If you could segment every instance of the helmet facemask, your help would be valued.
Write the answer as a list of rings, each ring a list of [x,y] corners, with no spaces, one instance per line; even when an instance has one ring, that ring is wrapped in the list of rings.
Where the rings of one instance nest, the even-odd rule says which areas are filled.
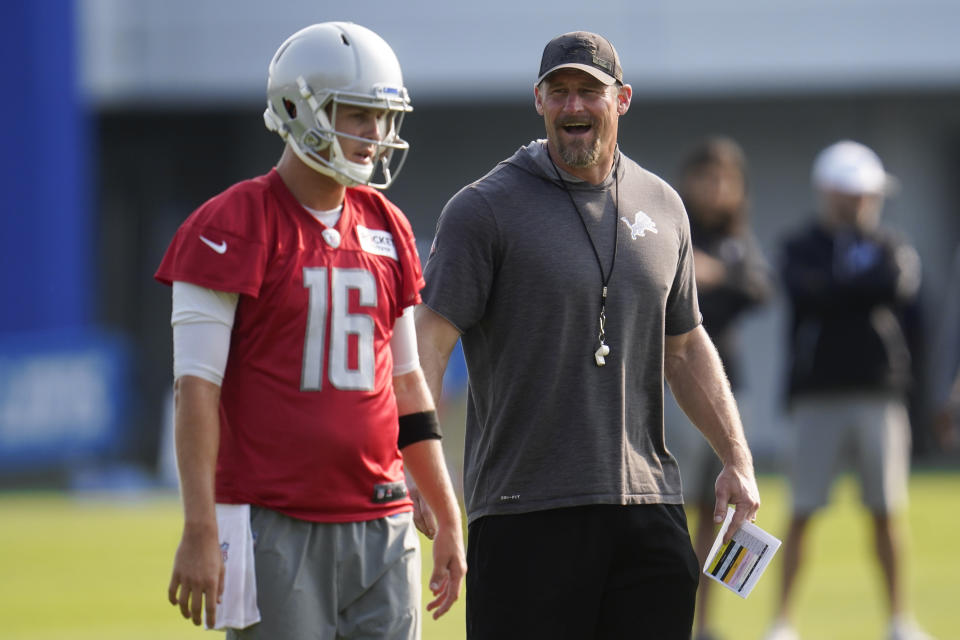
[[[401,169],[410,145],[398,135],[405,111],[404,103],[385,99],[372,99],[368,96],[333,92],[328,93],[323,101],[319,101],[300,77],[301,93],[307,95],[304,99],[309,106],[315,125],[305,130],[298,140],[289,139],[295,152],[309,166],[347,186],[366,185],[380,189],[387,188]],[[337,112],[342,105],[385,111],[378,121],[379,140],[367,138],[336,130]],[[340,141],[342,137],[375,146],[374,156],[370,163],[358,163],[348,160],[343,152]],[[400,152],[395,160],[394,155],[396,151]]]

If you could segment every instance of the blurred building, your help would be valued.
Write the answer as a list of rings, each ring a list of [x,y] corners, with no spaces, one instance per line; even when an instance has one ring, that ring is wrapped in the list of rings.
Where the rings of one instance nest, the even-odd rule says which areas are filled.
[[[459,188],[544,131],[532,104],[532,86],[543,45],[558,33],[582,28],[605,34],[618,49],[635,102],[621,124],[623,151],[669,181],[685,151],[704,134],[723,133],[739,139],[749,156],[755,230],[772,261],[779,237],[812,210],[808,169],[817,150],[841,137],[855,138],[875,148],[903,187],[885,208],[886,219],[916,242],[925,264],[927,314],[935,316],[953,250],[960,236],[960,61],[960,3],[943,0],[840,0],[799,3],[739,0],[726,3],[598,0],[588,9],[569,0],[521,3],[498,0],[467,4],[425,0],[410,3],[222,0],[44,0],[15,0],[5,9],[23,67],[27,99],[6,119],[14,143],[2,152],[9,157],[30,150],[30,162],[54,161],[61,171],[5,171],[4,189],[18,193],[14,206],[25,211],[59,207],[56,273],[67,274],[66,317],[30,273],[49,279],[49,270],[35,269],[13,278],[16,265],[4,263],[3,294],[30,311],[0,323],[0,333],[15,335],[34,326],[79,326],[106,330],[130,342],[124,456],[150,465],[155,458],[170,375],[169,291],[151,280],[153,272],[176,227],[198,204],[234,182],[268,170],[279,156],[282,142],[261,125],[267,64],[284,37],[310,22],[352,20],[375,30],[394,46],[416,109],[405,121],[403,133],[413,146],[402,176],[388,194],[409,215],[419,238],[428,243],[442,205]],[[746,390],[741,399],[749,436],[761,457],[776,450],[781,428],[782,302],[747,322]],[[5,240],[15,255],[32,256],[50,231],[49,220],[11,211],[4,214]],[[49,24],[69,32],[51,54]],[[64,123],[70,126],[36,133],[37,126]],[[67,156],[57,157],[63,137],[71,142]],[[52,59],[30,58],[38,50]],[[30,118],[39,108],[43,123]],[[4,425],[0,417],[0,459]]]

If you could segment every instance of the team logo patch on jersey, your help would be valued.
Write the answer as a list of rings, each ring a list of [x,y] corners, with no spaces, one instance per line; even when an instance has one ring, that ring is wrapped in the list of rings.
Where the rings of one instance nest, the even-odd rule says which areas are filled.
[[[398,258],[392,234],[384,230],[369,229],[361,225],[356,227],[361,248],[366,252],[398,260]]]
[[[645,212],[638,210],[632,223],[627,217],[620,217],[630,229],[631,233],[631,239],[635,239],[638,237],[645,237],[646,232],[659,233],[655,223]]]

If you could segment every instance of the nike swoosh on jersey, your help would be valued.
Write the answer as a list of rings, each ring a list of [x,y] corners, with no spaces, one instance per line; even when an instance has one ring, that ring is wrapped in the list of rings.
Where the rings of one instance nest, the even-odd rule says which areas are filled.
[[[224,254],[227,250],[227,244],[225,240],[223,240],[219,243],[215,243],[207,238],[203,235],[200,235],[199,238],[203,242],[214,251],[219,254]]]

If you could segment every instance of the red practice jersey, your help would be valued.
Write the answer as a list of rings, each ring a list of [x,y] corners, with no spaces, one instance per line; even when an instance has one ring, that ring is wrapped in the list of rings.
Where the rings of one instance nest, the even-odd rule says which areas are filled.
[[[221,392],[219,452],[216,475],[216,502],[256,504],[308,521],[337,522],[369,520],[411,509],[411,503],[401,488],[404,478],[401,456],[397,448],[398,418],[392,383],[392,357],[389,345],[395,321],[405,307],[419,303],[423,279],[411,227],[402,212],[377,191],[364,187],[348,188],[335,236],[297,202],[274,168],[268,175],[241,182],[205,203],[184,222],[172,240],[155,277],[166,285],[178,280],[221,291],[240,293]]]

